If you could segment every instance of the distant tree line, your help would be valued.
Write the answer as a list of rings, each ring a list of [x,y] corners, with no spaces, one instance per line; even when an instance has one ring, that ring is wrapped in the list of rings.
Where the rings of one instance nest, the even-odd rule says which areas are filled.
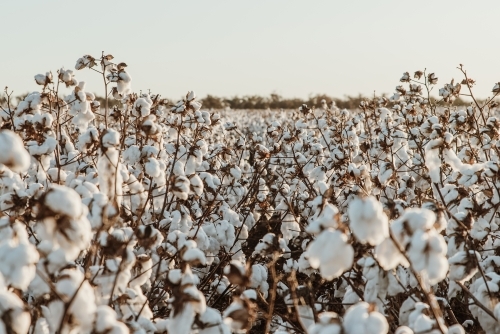
[[[334,101],[339,108],[353,109],[358,107],[359,103],[366,98],[361,95],[355,97],[351,96],[347,96],[343,99],[337,98],[333,98],[324,94],[319,94],[311,96],[306,99],[296,98],[284,98],[277,94],[270,94],[270,96],[249,95],[240,97],[236,96],[229,98],[215,97],[217,96],[209,95],[201,100],[204,108],[211,109],[222,109],[228,107],[232,109],[248,109],[252,110],[267,109],[293,109],[297,108],[303,104],[306,104],[311,107],[315,106],[317,107],[321,105],[321,100],[325,100],[329,103]]]
[[[295,98],[284,98],[276,93],[269,96],[250,95],[241,97],[236,96],[231,98],[225,98],[209,95],[201,100],[204,108],[211,109],[222,109],[228,107],[232,109],[248,109],[252,110],[267,109],[295,109],[305,103],[310,107],[319,107],[323,99],[329,104],[334,101],[337,107],[341,109],[357,109],[361,101],[371,98],[362,95],[354,96],[346,96],[343,98],[336,98],[324,94],[310,95],[307,99]],[[453,102],[454,106],[468,105],[471,103],[458,98]]]
[[[267,96],[252,95],[240,96],[235,96],[230,98],[222,97],[218,97],[210,94],[199,100],[203,103],[203,108],[219,110],[228,108],[233,109],[262,110],[270,109],[275,110],[283,109],[288,110],[297,108],[303,104],[307,104],[310,107],[317,107],[321,106],[321,100],[325,100],[329,104],[333,101],[339,109],[357,109],[361,101],[370,98],[362,95],[354,96],[344,96],[344,98],[337,98],[329,96],[325,94],[320,94],[312,95],[305,99],[297,98],[286,98],[274,93]],[[11,98],[11,102],[15,105],[20,101],[22,101],[27,94],[23,94]],[[470,102],[457,98],[453,104],[454,106],[469,105]],[[120,102],[111,97],[108,100],[109,107],[118,106]],[[5,94],[0,94],[0,105],[5,105],[6,101]],[[104,105],[105,101],[104,97],[96,95],[96,100]],[[168,100],[173,104],[178,100]]]

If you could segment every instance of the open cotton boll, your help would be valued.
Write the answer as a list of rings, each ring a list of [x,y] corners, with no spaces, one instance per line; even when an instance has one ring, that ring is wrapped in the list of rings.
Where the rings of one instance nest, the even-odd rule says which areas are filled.
[[[389,236],[389,230],[388,219],[385,213],[384,213],[382,204],[372,196],[365,198],[355,198],[349,205],[348,210],[348,214],[350,222],[350,228],[358,240],[363,243],[367,243],[373,246],[380,244],[385,239]]]
[[[386,318],[380,313],[372,309],[371,305],[365,302],[359,302],[348,309],[344,317],[343,327],[346,334],[356,334],[360,333],[371,334],[386,334],[389,330],[389,325]]]
[[[231,332],[228,326],[223,322],[221,314],[219,311],[213,308],[207,307],[204,313],[199,316],[199,320],[200,334],[230,334]]]
[[[196,288],[197,278],[194,277],[189,266],[188,265],[186,271],[182,274],[181,283],[178,293],[174,294],[173,309],[170,313],[170,320],[167,326],[169,332],[181,334],[187,334],[191,333],[191,328],[197,314],[203,314],[206,310],[206,303],[204,295]]]
[[[120,135],[116,130],[112,129],[106,129],[102,136],[101,141],[102,145],[107,148],[114,147],[118,146],[120,143]]]
[[[80,196],[72,189],[65,186],[53,185],[40,199],[37,211],[38,218],[43,220],[36,225],[36,230],[42,239],[51,241],[54,245],[58,246],[65,250],[68,260],[74,260],[80,252],[88,247],[92,236],[90,223],[87,218],[87,207],[83,206]]]
[[[27,334],[30,328],[31,318],[29,311],[26,308],[22,300],[15,294],[9,291],[4,287],[2,281],[0,289],[0,332],[8,334],[9,333]]]
[[[96,312],[96,306],[93,288],[85,278],[84,274],[79,269],[67,269],[60,272],[58,281],[55,285],[55,288],[58,294],[68,300],[73,298],[73,301],[67,312],[74,318],[74,322],[79,332],[87,332],[91,330],[93,326]],[[49,322],[50,329],[54,329],[58,328],[60,323],[57,322],[62,314],[55,315]],[[55,301],[54,303],[58,303],[61,301]],[[66,322],[64,326],[69,326]]]
[[[330,228],[337,228],[338,224],[336,219],[339,212],[337,208],[333,204],[327,203],[320,212],[315,219],[313,219],[311,223],[306,227],[306,232],[314,234],[320,233],[323,229]]]
[[[347,243],[348,240],[346,235],[337,230],[334,230],[329,228],[320,233],[308,246],[304,256],[309,260],[311,267],[316,269],[319,268],[321,276],[325,279],[330,280],[337,278],[352,267],[354,255],[354,251],[351,245]]]
[[[413,268],[418,272],[422,272],[426,274],[424,279],[428,279],[430,285],[437,284],[445,278],[449,267],[446,257],[447,249],[447,245],[443,237],[434,230],[426,231],[417,231],[414,235],[407,253]]]
[[[281,225],[281,231],[283,235],[284,241],[288,242],[292,239],[300,235],[300,233],[301,229],[296,217],[290,213],[288,213],[283,219]]]
[[[139,98],[135,101],[133,111],[133,115],[136,116],[143,118],[147,116],[151,113],[150,109],[152,105],[147,99],[140,97],[142,98]]]
[[[27,171],[30,165],[31,158],[29,153],[25,148],[22,140],[19,135],[9,130],[4,129],[0,131],[0,164],[4,165],[13,171],[17,173],[23,173]]]
[[[332,312],[324,312],[318,315],[319,322],[315,324],[308,328],[308,334],[341,334],[342,330],[341,321],[336,313]]]
[[[34,245],[29,242],[26,229],[21,223],[17,222],[12,225],[10,236],[4,235],[6,237],[0,241],[0,271],[3,275],[5,284],[21,290],[21,291],[25,291],[35,276],[36,264],[39,259],[39,255]],[[2,219],[0,220],[4,221],[7,219]]]
[[[106,305],[102,305],[97,307],[96,313],[95,330],[99,333],[120,334],[124,334],[129,333],[129,330],[125,324],[117,321],[117,314],[113,309]]]
[[[395,334],[414,334],[413,330],[410,328],[406,326],[401,326],[396,329]]]

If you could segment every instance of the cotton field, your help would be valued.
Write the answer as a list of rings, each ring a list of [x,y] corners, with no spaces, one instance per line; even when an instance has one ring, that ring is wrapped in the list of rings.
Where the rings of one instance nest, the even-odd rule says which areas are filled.
[[[454,107],[453,100],[465,93],[473,96],[473,81],[462,66],[463,81],[446,83],[435,73],[403,73],[391,98],[375,98],[362,102],[358,110],[342,110],[325,100],[318,106],[303,105],[288,111],[205,110],[193,90],[174,105],[156,94],[134,93],[133,76],[141,75],[105,53],[100,57],[82,56],[73,67],[34,76],[40,88],[16,104],[6,88],[0,118],[0,333],[30,334],[213,333],[406,334],[441,333],[500,333],[500,218],[498,211],[500,204],[500,118],[494,98],[500,93],[500,83],[492,85],[492,99]],[[103,78],[103,87],[90,87],[78,79],[79,71],[90,71]],[[104,105],[96,101],[95,90],[110,96]],[[440,93],[438,100],[430,97],[430,89]]]

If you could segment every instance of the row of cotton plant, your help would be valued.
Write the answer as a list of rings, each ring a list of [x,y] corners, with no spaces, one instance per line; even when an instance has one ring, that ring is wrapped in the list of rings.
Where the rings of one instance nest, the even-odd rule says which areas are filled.
[[[175,104],[154,93],[134,93],[127,65],[103,53],[100,58],[86,55],[77,60],[75,69],[63,69],[34,76],[41,88],[14,104],[8,90],[0,112],[0,333],[98,333],[358,333],[500,333],[500,285],[499,174],[500,120],[494,98],[500,91],[497,83],[493,88],[493,98],[461,107],[451,105],[456,97],[473,94],[474,81],[460,65],[464,80],[440,85],[436,73],[404,73],[392,97],[365,100],[356,111],[341,110],[325,101],[317,109],[303,105],[293,111],[206,111],[192,91]],[[101,106],[91,88],[78,79],[78,70],[90,70],[103,78],[106,103]],[[435,86],[440,99],[430,98]]]

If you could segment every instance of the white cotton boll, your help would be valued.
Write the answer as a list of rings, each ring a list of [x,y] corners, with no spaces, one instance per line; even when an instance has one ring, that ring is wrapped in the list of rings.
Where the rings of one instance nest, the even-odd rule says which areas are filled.
[[[264,256],[269,255],[276,251],[278,251],[278,247],[279,241],[275,234],[271,233],[267,233],[263,238],[259,240],[259,242],[255,248],[253,255],[255,255],[259,254]]]
[[[123,157],[124,161],[132,165],[140,161],[141,156],[141,152],[139,146],[135,145],[132,145],[126,149],[123,153]]]
[[[375,251],[375,256],[380,266],[386,270],[390,270],[396,268],[400,264],[406,267],[410,266],[409,265],[406,259],[403,255],[398,248],[390,238],[387,238],[378,245],[376,246]]]
[[[183,253],[182,258],[185,261],[189,263],[198,263],[205,266],[207,261],[205,255],[200,249],[196,248],[190,248]]]
[[[146,173],[152,177],[155,178],[159,176],[160,176],[161,171],[160,169],[160,165],[157,159],[153,158],[148,158],[148,161],[144,164]]]
[[[337,228],[338,224],[336,218],[339,212],[337,208],[333,204],[327,203],[323,208],[319,214],[306,228],[306,232],[314,234],[320,233],[323,229],[330,228]]]
[[[43,143],[39,144],[39,143],[35,141],[31,141],[27,142],[28,149],[30,154],[33,156],[38,156],[47,155],[53,152],[55,149],[57,145],[57,141],[53,138],[51,137],[47,137]]]
[[[409,317],[415,308],[415,304],[420,300],[413,295],[411,295],[403,302],[400,308],[399,313],[399,326],[409,326],[410,322]]]
[[[173,269],[168,272],[168,280],[173,284],[179,284],[181,280],[182,277],[182,273],[180,269]]]
[[[100,191],[107,196],[112,207],[108,213],[109,215],[119,213],[119,205],[121,204],[123,191],[122,187],[123,181],[120,171],[119,152],[112,146],[114,141],[112,141],[113,136],[111,136],[106,139],[109,139],[106,144],[111,145],[104,151],[100,152],[97,164],[99,187]]]
[[[350,222],[350,228],[358,240],[363,243],[367,243],[373,246],[380,244],[385,239],[389,237],[389,230],[388,219],[383,210],[383,206],[372,196],[363,199],[359,198],[355,199],[349,204],[348,211]]]
[[[47,76],[43,74],[36,74],[34,78],[36,83],[39,85],[45,86],[47,82]]]
[[[37,234],[40,233],[40,237],[48,239],[63,249],[66,253],[68,260],[74,260],[80,252],[88,247],[92,236],[90,223],[87,218],[87,207],[83,206],[80,197],[74,190],[64,186],[53,185],[47,192],[41,202],[42,207],[41,210],[46,216],[41,223],[36,225]]]
[[[39,255],[34,245],[29,242],[25,227],[19,223],[16,222],[13,227],[13,238],[5,239],[0,244],[0,271],[3,275],[5,284],[21,290],[25,291],[35,276],[36,267],[35,266],[39,259]]]
[[[192,191],[198,196],[201,196],[203,192],[204,188],[204,187],[203,183],[201,179],[197,174],[193,174],[189,179],[191,186]]]
[[[96,307],[93,287],[85,279],[84,275],[81,271],[73,269],[63,270],[60,274],[60,278],[55,286],[57,292],[62,296],[68,299],[73,298],[73,302],[67,312],[74,318],[77,325],[81,332],[86,332],[92,329],[95,317]],[[51,328],[56,328],[60,324],[48,321]]]
[[[262,265],[258,264],[253,264],[252,267],[251,275],[250,280],[250,287],[255,289],[259,289],[262,293],[265,299],[268,296],[269,284],[267,283],[268,275],[267,269]]]
[[[67,177],[67,173],[62,169],[58,168],[50,168],[47,172],[47,173],[52,181],[53,182],[59,183],[59,182],[63,183],[65,182]]]
[[[463,327],[459,324],[454,324],[448,328],[448,334],[465,334],[465,331]],[[496,317],[498,318],[498,314]]]
[[[197,160],[195,156],[194,155],[190,155],[192,156],[189,156],[186,162],[185,169],[185,175],[191,175],[195,173],[197,167]]]
[[[395,334],[414,334],[413,330],[406,326],[401,326],[396,329]]]
[[[319,268],[321,276],[327,280],[331,280],[341,275],[352,267],[354,251],[351,245],[347,243],[348,240],[346,235],[338,231],[331,229],[327,229],[320,233],[318,237],[309,244],[304,256],[309,260],[312,268]]]
[[[130,75],[131,74],[129,74],[123,70],[118,74],[117,87],[118,93],[122,95],[126,95],[130,93],[131,89],[131,83],[132,79]]]
[[[13,293],[2,289],[4,291],[0,291],[0,314],[1,318],[0,323],[0,332],[8,334],[13,333],[25,334],[29,331],[31,319],[29,312],[27,311],[23,302],[20,298]]]
[[[174,186],[172,187],[172,191],[174,195],[178,198],[182,200],[187,200],[189,195],[190,187],[190,183],[189,179],[185,176],[184,175],[180,175],[175,177],[174,182]]]
[[[102,137],[101,142],[103,146],[107,148],[119,146],[120,142],[120,133],[113,129],[106,129],[105,132]]]
[[[418,333],[425,333],[430,331],[435,325],[435,320],[432,319],[428,316],[424,314],[419,314],[418,316],[413,323],[413,326],[410,326]]]
[[[445,278],[449,267],[446,257],[447,246],[443,237],[434,230],[430,230],[426,232],[422,231],[416,231],[412,239],[410,247],[407,253],[413,268],[418,272],[425,272],[431,286],[439,282]]]
[[[167,326],[169,332],[181,334],[187,334],[191,333],[191,328],[197,314],[203,314],[206,310],[206,304],[204,295],[199,291],[198,291],[194,285],[195,278],[194,278],[189,265],[186,271],[183,275],[181,281],[182,296],[179,297],[183,299],[178,300],[183,304],[179,305],[176,311],[170,313],[170,320]]]
[[[55,213],[65,215],[69,217],[77,218],[82,216],[84,212],[83,206],[80,198],[77,193],[73,190],[65,186],[53,185],[47,192],[44,199],[44,204],[51,210]]]
[[[46,319],[42,317],[40,318],[38,318],[35,325],[33,330],[33,334],[50,334],[50,329]],[[19,331],[18,333],[24,333],[20,331]]]
[[[27,171],[30,165],[31,158],[29,153],[25,148],[22,140],[19,135],[9,130],[0,130],[0,164],[4,165],[13,171],[17,173],[23,173]]]
[[[184,176],[186,175],[185,170],[185,165],[183,161],[179,160],[178,159],[175,163],[173,170],[173,174],[177,176]]]
[[[373,334],[384,334],[389,332],[389,325],[386,318],[380,313],[372,309],[372,308],[367,302],[360,302],[348,309],[344,317],[343,327],[346,334],[356,334],[360,333]]]
[[[480,254],[471,250],[467,252],[463,251],[457,253],[448,260],[450,267],[450,271],[448,276],[451,281],[458,281],[462,283],[469,280],[476,274],[478,270],[476,263],[476,260],[478,264],[481,260]],[[476,259],[473,259],[475,255]]]
[[[106,305],[102,305],[97,307],[96,314],[96,319],[95,328],[97,332],[106,332],[110,330],[117,322],[117,314],[113,309]]]
[[[433,183],[439,183],[441,180],[440,175],[441,177],[441,159],[439,155],[439,149],[433,149],[434,145],[439,145],[435,143],[438,140],[431,140],[426,147],[425,152],[425,164],[429,171],[429,175]]]
[[[150,112],[151,104],[144,98],[139,98],[135,101],[134,106],[134,115],[143,118],[149,115],[151,111]]]
[[[315,324],[308,328],[308,334],[342,334],[342,329],[341,322],[338,315],[333,312],[325,312],[318,315],[319,322]]]
[[[199,320],[201,324],[199,334],[230,334],[231,332],[228,326],[223,322],[222,317],[219,311],[213,308],[207,307],[204,313],[199,316]]]
[[[284,239],[288,242],[292,239],[300,235],[300,233],[301,229],[296,217],[290,213],[288,213],[283,219],[281,225],[281,231]]]
[[[230,169],[230,173],[233,178],[237,180],[240,180],[242,175],[242,171],[241,170],[238,166],[235,166]]]

